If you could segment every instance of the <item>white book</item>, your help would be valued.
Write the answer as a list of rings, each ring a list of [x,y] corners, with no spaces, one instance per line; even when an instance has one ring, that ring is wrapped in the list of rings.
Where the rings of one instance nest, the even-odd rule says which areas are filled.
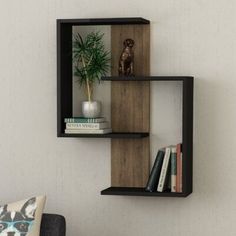
[[[96,130],[100,129],[109,128],[109,123],[107,122],[103,122],[101,123],[66,123],[66,129],[73,129],[92,130],[90,129],[95,130],[96,128]]]
[[[105,134],[113,132],[111,131],[113,130],[109,128],[107,129],[92,130],[86,129],[85,130],[79,129],[65,129],[65,133],[68,134]]]
[[[157,190],[159,192],[163,192],[164,187],[165,183],[166,177],[167,172],[169,163],[171,150],[170,147],[167,147],[165,150],[165,154],[163,162],[161,171],[159,180]]]

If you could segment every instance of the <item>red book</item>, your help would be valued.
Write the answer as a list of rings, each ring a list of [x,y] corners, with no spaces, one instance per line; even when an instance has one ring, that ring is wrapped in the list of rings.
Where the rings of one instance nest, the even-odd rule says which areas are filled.
[[[176,184],[176,192],[182,192],[182,155],[181,148],[182,144],[180,142],[179,145],[178,143],[176,147],[177,155],[177,169]]]

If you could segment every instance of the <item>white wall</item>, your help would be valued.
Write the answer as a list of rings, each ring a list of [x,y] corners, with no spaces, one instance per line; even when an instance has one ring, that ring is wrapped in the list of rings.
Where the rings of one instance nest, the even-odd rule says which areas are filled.
[[[200,0],[152,0],[148,1],[132,0],[127,1],[95,0],[26,0],[22,1],[2,0],[0,10],[0,132],[0,186],[2,203],[12,201],[36,194],[46,193],[48,197],[46,211],[66,215],[69,235],[80,236],[129,236],[139,236],[154,235],[177,236],[221,235],[234,236],[236,231],[235,219],[236,213],[235,195],[236,197],[235,172],[236,160],[233,155],[236,142],[236,113],[235,109],[236,93],[235,67],[236,55],[236,22],[234,14],[236,9],[236,1],[210,0],[206,1]],[[98,191],[110,185],[110,140],[68,139],[56,139],[56,18],[115,17],[140,16],[151,20],[151,71],[153,75],[195,75],[194,158],[194,193],[186,199],[100,196]]]

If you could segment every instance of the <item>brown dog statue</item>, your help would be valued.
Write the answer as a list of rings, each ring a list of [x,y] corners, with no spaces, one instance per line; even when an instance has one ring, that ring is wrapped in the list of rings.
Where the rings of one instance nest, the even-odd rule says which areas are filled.
[[[119,76],[134,76],[134,51],[133,53],[134,40],[129,38],[129,39],[124,40],[123,44],[124,46],[123,50],[120,56],[119,62],[119,66],[118,73],[119,71]]]

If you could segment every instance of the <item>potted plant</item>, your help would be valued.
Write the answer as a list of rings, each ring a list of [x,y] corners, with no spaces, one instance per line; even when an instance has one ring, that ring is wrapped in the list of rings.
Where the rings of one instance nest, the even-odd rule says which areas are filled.
[[[99,116],[101,111],[101,105],[99,101],[93,101],[93,93],[94,85],[96,82],[100,83],[101,76],[105,76],[109,70],[110,66],[110,52],[106,51],[103,42],[103,35],[99,32],[91,32],[83,39],[79,33],[74,35],[73,46],[73,55],[74,75],[78,77],[79,85],[84,88],[87,100],[82,102],[82,112],[84,117],[89,118],[94,118]]]

